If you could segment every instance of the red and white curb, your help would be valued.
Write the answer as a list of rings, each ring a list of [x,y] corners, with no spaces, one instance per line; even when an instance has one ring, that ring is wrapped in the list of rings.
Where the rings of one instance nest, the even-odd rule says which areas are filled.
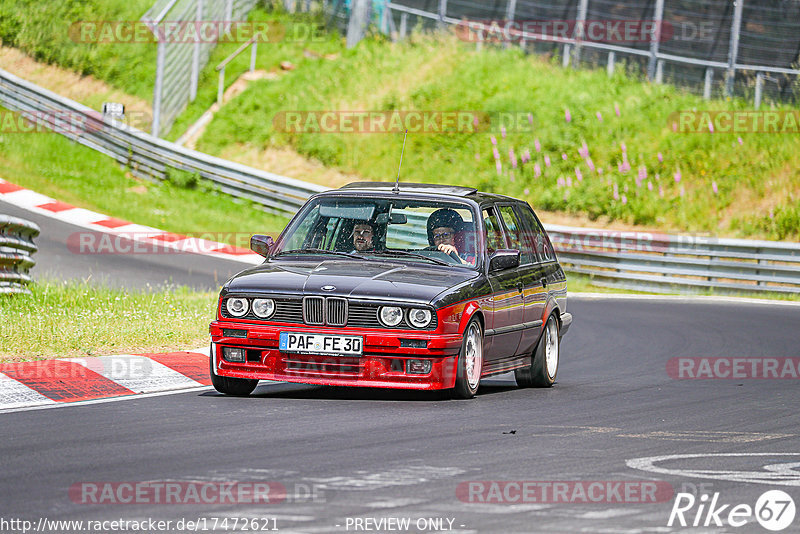
[[[83,401],[196,388],[210,385],[208,348],[182,352],[121,355],[8,363],[0,363],[0,411],[39,406],[55,405]]]
[[[96,232],[145,244],[147,250],[160,248],[178,253],[186,253],[199,254],[256,265],[264,262],[264,258],[247,249],[213,241],[171,233],[158,229],[132,223],[61,202],[4,180],[0,179],[0,199],[23,209],[49,217]],[[103,244],[99,243],[97,247],[102,248]]]

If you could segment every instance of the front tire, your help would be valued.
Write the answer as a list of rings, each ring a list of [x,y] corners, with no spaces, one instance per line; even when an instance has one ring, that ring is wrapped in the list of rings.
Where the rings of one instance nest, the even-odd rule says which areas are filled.
[[[554,313],[548,319],[543,332],[535,349],[530,366],[515,370],[515,377],[519,387],[551,387],[554,383],[556,378],[560,356],[560,343],[558,322]]]
[[[467,326],[458,359],[458,368],[456,381],[454,391],[456,397],[466,399],[473,398],[478,389],[482,370],[483,360],[483,334],[479,321],[473,318]]]
[[[214,355],[212,354],[210,358],[210,376],[213,387],[219,392],[225,395],[243,397],[248,396],[257,386],[259,381],[256,379],[243,379],[219,376],[215,372],[214,367]]]

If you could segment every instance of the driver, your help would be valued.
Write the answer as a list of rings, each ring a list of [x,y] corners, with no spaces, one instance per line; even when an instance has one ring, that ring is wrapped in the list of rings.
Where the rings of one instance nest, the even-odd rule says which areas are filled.
[[[354,225],[352,234],[353,240],[353,245],[356,251],[361,252],[375,249],[373,243],[375,231],[374,226],[369,222],[359,222]]]
[[[450,255],[454,255],[459,258],[462,264],[468,264],[460,255],[455,243],[455,236],[456,232],[461,231],[464,225],[463,220],[457,212],[448,208],[442,208],[432,213],[427,222],[427,228],[429,244],[435,249]]]

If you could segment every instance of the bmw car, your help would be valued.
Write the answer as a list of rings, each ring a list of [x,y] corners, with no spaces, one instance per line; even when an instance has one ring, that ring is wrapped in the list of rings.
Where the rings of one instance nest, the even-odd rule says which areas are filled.
[[[213,385],[221,394],[248,396],[262,379],[306,384],[450,391],[454,397],[471,398],[477,393],[481,378],[513,371],[519,387],[551,387],[557,378],[561,340],[573,321],[567,310],[566,278],[542,224],[527,202],[496,194],[483,193],[469,187],[422,184],[355,183],[311,197],[276,240],[260,234],[251,237],[251,249],[266,258],[262,264],[246,269],[227,281],[220,292],[216,319],[210,324],[211,344],[210,372]]]

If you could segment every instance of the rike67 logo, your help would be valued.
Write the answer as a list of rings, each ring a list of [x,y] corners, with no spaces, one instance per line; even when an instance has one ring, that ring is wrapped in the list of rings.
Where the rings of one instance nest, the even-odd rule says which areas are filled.
[[[728,526],[736,528],[743,526],[755,520],[764,528],[771,531],[782,531],[791,525],[795,517],[796,510],[793,498],[782,490],[769,490],[761,495],[756,501],[754,506],[744,503],[734,505],[720,503],[720,492],[715,492],[712,497],[704,493],[698,498],[690,493],[678,493],[672,508],[667,525],[670,526],[693,527]]]

